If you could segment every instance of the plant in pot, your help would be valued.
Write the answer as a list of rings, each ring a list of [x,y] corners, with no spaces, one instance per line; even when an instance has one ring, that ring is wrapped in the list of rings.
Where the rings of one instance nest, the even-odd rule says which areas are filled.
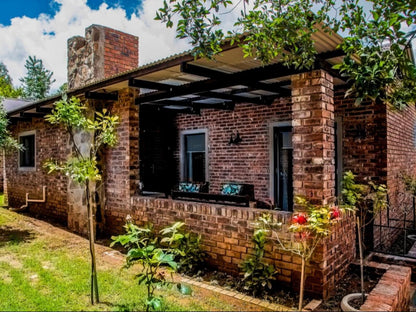
[[[364,243],[365,232],[368,225],[372,223],[377,215],[383,211],[387,206],[387,187],[383,184],[378,185],[370,181],[366,184],[360,184],[355,181],[355,176],[351,171],[347,171],[344,175],[343,179],[342,202],[342,207],[346,210],[352,212],[356,225],[357,232],[360,264],[360,276],[361,292],[347,295],[342,300],[341,305],[342,311],[358,311],[348,303],[357,298],[361,299],[361,305],[363,304],[366,296],[365,292],[364,273],[364,254],[366,247]]]
[[[294,198],[296,202],[302,208],[303,212],[295,213],[288,230],[293,235],[287,236],[287,232],[283,231],[282,223],[273,222],[271,215],[266,214],[259,218],[256,223],[256,227],[267,229],[276,243],[278,248],[282,250],[301,257],[301,269],[300,290],[298,310],[301,311],[303,306],[304,291],[306,276],[306,265],[313,255],[316,249],[331,232],[331,226],[341,218],[341,210],[337,207],[313,205],[305,198],[298,196]]]

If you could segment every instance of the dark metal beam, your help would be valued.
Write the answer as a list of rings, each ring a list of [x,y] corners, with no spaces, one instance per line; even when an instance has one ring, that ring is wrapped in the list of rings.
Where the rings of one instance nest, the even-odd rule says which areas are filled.
[[[86,92],[85,93],[85,98],[89,99],[100,100],[117,101],[118,99],[118,92],[105,93],[101,92],[94,92],[88,91]]]
[[[36,108],[36,112],[41,113],[50,114],[52,112],[52,108],[48,108],[37,106]]]
[[[344,81],[345,81],[345,77],[342,77],[339,71],[340,70],[333,69],[333,65],[332,65],[328,62],[322,59],[317,58],[315,62],[317,67],[324,70],[334,77],[338,78]]]
[[[221,80],[225,79],[233,74],[227,73],[220,71],[211,69],[204,67],[191,64],[187,63],[181,63],[181,71],[186,73],[200,76],[216,80]],[[271,85],[263,83],[256,81],[253,76],[253,81],[245,83],[250,86],[254,86],[255,89],[259,89],[272,92],[276,92],[280,95],[286,95],[290,93],[287,92],[288,90],[275,85]]]
[[[316,57],[324,60],[333,58],[337,57],[341,57],[346,55],[344,51],[341,49],[336,49],[336,50],[325,52],[319,53]]]
[[[162,83],[155,82],[131,78],[128,83],[129,87],[138,88],[144,88],[148,89],[157,90],[171,91],[175,86]]]
[[[251,81],[271,79],[277,76],[285,76],[300,73],[306,71],[292,67],[287,67],[281,64],[274,64],[263,67],[252,69],[227,75],[221,80],[210,79],[201,81],[198,81],[175,87],[172,91],[158,91],[141,95],[137,99],[139,103],[156,101],[163,98],[167,98],[186,95],[187,94],[193,94],[238,85],[244,85]]]
[[[10,117],[9,119],[11,123],[24,122],[31,122],[32,120],[31,118],[25,117]]]
[[[21,112],[20,115],[20,117],[27,118],[42,118],[47,114],[43,113],[39,113],[25,112]]]

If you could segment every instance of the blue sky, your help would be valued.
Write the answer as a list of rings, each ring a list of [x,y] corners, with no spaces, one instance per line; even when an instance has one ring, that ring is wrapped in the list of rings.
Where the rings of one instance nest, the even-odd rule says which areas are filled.
[[[37,18],[41,13],[53,16],[59,11],[61,5],[55,1],[49,0],[3,0],[0,12],[0,25],[9,26],[12,18],[26,16],[30,18]],[[99,6],[104,2],[111,8],[120,7],[126,11],[128,18],[136,9],[137,5],[141,3],[141,0],[87,0],[87,4],[91,9],[98,10]]]
[[[85,36],[85,28],[93,24],[102,25],[135,35],[139,37],[139,65],[143,65],[148,63],[188,49],[190,48],[185,41],[176,39],[174,30],[168,29],[161,23],[154,20],[157,9],[163,5],[163,0],[0,0],[0,61],[5,64],[16,86],[20,84],[19,79],[26,74],[24,64],[28,56],[35,56],[43,61],[47,69],[51,70],[56,81],[52,88],[56,89],[67,80],[67,40],[74,36]]]

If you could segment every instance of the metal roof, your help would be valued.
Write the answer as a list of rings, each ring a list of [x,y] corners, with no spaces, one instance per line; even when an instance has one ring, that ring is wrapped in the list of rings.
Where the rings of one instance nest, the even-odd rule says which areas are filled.
[[[1,103],[3,106],[6,112],[7,113],[11,113],[11,112],[23,109],[32,105],[33,101],[29,100],[19,99],[9,98],[5,98]]]
[[[229,107],[231,102],[244,102],[244,100],[257,98],[258,102],[267,96],[276,97],[290,90],[290,76],[300,70],[287,68],[280,63],[278,58],[265,67],[259,60],[252,57],[244,57],[242,49],[236,45],[224,44],[223,52],[214,59],[196,58],[188,51],[168,57],[84,86],[73,90],[69,90],[68,96],[84,96],[89,93],[104,95],[114,93],[124,88],[131,87],[139,88],[140,92],[136,102],[148,106],[155,104],[159,107],[168,106],[174,107],[181,106],[182,108],[197,105],[202,107],[220,104]],[[332,71],[332,65],[341,62],[343,55],[337,48],[342,41],[342,37],[335,33],[330,33],[319,30],[312,35],[318,55],[317,67]],[[55,101],[59,100],[60,96],[54,96],[8,111],[10,117],[34,117],[42,111],[41,107],[51,107]],[[343,80],[335,79],[334,84],[343,84]],[[274,92],[274,85],[278,91]]]

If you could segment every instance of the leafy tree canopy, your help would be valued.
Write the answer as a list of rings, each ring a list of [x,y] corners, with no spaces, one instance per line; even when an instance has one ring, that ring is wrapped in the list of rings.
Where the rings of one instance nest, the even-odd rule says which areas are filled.
[[[272,0],[164,0],[163,5],[156,14],[156,19],[162,21],[168,27],[176,27],[177,38],[187,38],[194,47],[195,56],[212,58],[222,50],[221,45],[227,38],[232,43],[237,42],[242,46],[245,56],[251,56],[260,60],[265,64],[269,63],[279,56],[286,65],[293,65],[299,68],[312,69],[315,63],[316,50],[311,36],[321,28],[328,33],[341,31],[345,36],[340,48],[345,52],[344,62],[336,67],[352,84],[347,95],[355,96],[358,104],[365,99],[392,104],[396,107],[401,108],[410,103],[416,103],[416,73],[414,64],[410,60],[408,54],[410,43],[416,33],[410,29],[416,24],[416,0]],[[224,22],[230,23],[230,19],[234,19],[232,30],[225,31]],[[241,8],[240,13],[235,12]]]
[[[36,56],[29,56],[25,63],[25,67],[27,71],[27,75],[19,80],[23,83],[24,96],[25,98],[36,99],[41,99],[46,98],[48,94],[52,83],[56,81],[52,77],[53,73],[45,68],[41,59],[37,59]]]
[[[12,84],[12,80],[8,72],[8,70],[4,63],[0,62],[0,97],[7,98],[17,98],[22,96],[23,90],[20,88],[15,88]]]

